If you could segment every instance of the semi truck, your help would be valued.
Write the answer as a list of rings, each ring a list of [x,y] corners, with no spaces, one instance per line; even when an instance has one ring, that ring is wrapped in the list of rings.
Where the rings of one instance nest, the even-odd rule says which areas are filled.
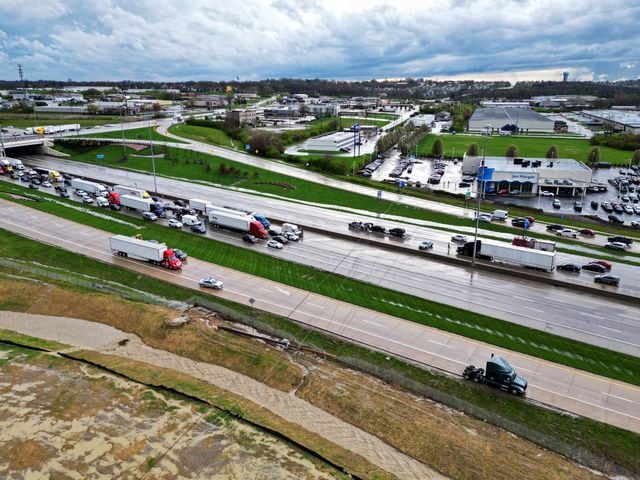
[[[486,363],[486,370],[482,368],[469,365],[464,369],[463,376],[466,380],[472,380],[477,383],[483,383],[491,386],[511,393],[515,395],[525,395],[528,384],[527,380],[517,374],[511,365],[502,357],[492,354],[490,359]]]
[[[233,211],[226,209],[213,209],[208,212],[208,219],[211,226],[224,228],[250,234],[256,237],[264,239],[268,238],[268,234],[263,225],[252,217],[241,212]]]
[[[116,204],[132,209],[144,212],[145,211],[149,211],[162,218],[166,217],[166,211],[162,202],[156,202],[149,198],[143,198],[132,195],[122,195],[115,192],[109,192],[108,199],[110,204]]]
[[[518,237],[514,237],[512,241],[512,245],[535,249],[538,250],[550,252],[554,252],[556,249],[556,243],[552,241],[540,240],[535,239],[531,238]]]
[[[183,263],[175,256],[175,252],[164,244],[160,244],[122,235],[115,235],[110,238],[110,249],[117,255],[123,257],[129,257],[149,262],[155,265],[162,266],[169,269],[176,270],[181,269]]]
[[[88,193],[97,196],[107,196],[108,191],[104,185],[94,182],[78,178],[74,178],[70,180],[70,184],[71,188],[82,190]]]
[[[150,195],[143,189],[136,188],[128,186],[120,185],[113,185],[112,191],[121,195],[126,195],[133,196],[141,198],[150,198]]]
[[[538,270],[550,272],[554,270],[556,262],[556,253],[515,246],[503,243],[491,243],[484,240],[478,240],[476,248],[476,258],[492,261],[502,262],[519,265]],[[474,242],[468,242],[457,248],[457,254],[465,256],[473,256]]]
[[[263,214],[253,212],[246,210],[233,207],[229,206],[225,206],[223,207],[212,207],[215,208],[229,210],[236,212],[240,212],[252,216],[256,220],[263,224],[264,228],[268,230],[271,226],[271,224],[267,217]]]

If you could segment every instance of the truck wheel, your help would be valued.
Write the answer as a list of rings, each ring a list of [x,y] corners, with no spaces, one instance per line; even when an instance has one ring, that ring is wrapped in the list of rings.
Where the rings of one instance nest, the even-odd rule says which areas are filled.
[[[464,372],[463,377],[465,380],[470,380],[471,376],[469,373],[465,373]]]
[[[476,376],[473,377],[473,381],[477,383],[481,382],[480,381],[480,377],[476,375]]]
[[[520,392],[517,390],[512,388],[511,391],[512,394],[515,395],[520,395]]]

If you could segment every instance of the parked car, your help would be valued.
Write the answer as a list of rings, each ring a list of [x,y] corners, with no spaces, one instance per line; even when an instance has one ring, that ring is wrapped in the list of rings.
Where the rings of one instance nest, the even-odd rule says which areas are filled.
[[[167,223],[170,228],[174,228],[179,229],[183,228],[183,226],[182,222],[181,222],[176,219],[172,218],[173,219],[169,219]]]
[[[466,236],[457,234],[451,237],[451,241],[455,243],[466,243],[467,241]]]
[[[419,246],[418,247],[419,250],[425,250],[432,249],[433,247],[433,241],[427,240],[422,242],[421,242]]]
[[[249,243],[254,244],[258,242],[258,239],[254,236],[250,234],[244,234],[242,238],[243,241]]]
[[[222,281],[219,280],[214,277],[208,277],[201,279],[199,282],[199,286],[205,288],[212,288],[216,290],[222,289],[224,285]]]
[[[147,211],[142,213],[142,218],[149,221],[157,221],[158,219],[158,218],[153,212],[149,212]]]
[[[206,232],[206,227],[205,227],[202,225],[192,225],[190,228],[191,231],[195,233],[201,234],[205,234]]]
[[[624,224],[624,221],[615,215],[610,215],[609,214],[608,219],[611,223],[619,224],[620,225]]]
[[[579,265],[572,263],[565,263],[557,265],[557,269],[560,270],[566,271],[575,272],[575,273],[580,272],[581,268],[580,265]]]
[[[553,197],[555,196],[554,192],[548,191],[549,190],[544,190],[540,192],[541,197],[542,196],[546,196]]]
[[[608,242],[605,244],[605,248],[613,249],[614,250],[625,251],[628,247],[628,245],[624,243],[620,242]]]
[[[556,199],[552,202],[553,209],[554,208],[559,209],[561,208],[561,204],[560,200]]]
[[[267,242],[267,247],[278,249],[282,249],[283,248],[282,244],[277,241],[273,239],[272,239]]]
[[[582,270],[594,272],[599,273],[606,273],[607,269],[602,265],[598,263],[589,263],[585,265],[582,265]]]
[[[611,236],[613,237],[608,237],[608,242],[619,242],[623,243],[627,245],[631,245],[633,243],[633,239],[623,236]]]
[[[588,237],[593,237],[596,235],[594,231],[590,229],[588,229],[584,228],[586,229],[581,229],[577,232],[581,235]]]
[[[620,277],[612,274],[604,274],[602,275],[596,275],[594,278],[594,282],[599,283],[607,284],[609,285],[618,286],[620,282]]]

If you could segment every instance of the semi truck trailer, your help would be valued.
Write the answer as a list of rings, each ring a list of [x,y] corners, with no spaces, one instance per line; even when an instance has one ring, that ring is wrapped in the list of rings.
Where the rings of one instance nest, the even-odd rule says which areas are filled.
[[[552,241],[540,240],[535,239],[531,238],[518,237],[514,237],[512,241],[512,245],[535,249],[538,250],[550,252],[554,252],[556,249],[556,243]]]
[[[82,179],[78,178],[74,178],[70,180],[70,184],[71,188],[82,190],[90,194],[97,196],[107,196],[108,191],[104,185],[95,182]]]
[[[128,186],[122,185],[113,185],[112,191],[121,195],[126,195],[133,196],[141,198],[150,198],[150,196],[146,190]]]
[[[212,204],[209,202],[205,200],[197,199],[190,199],[188,203],[189,203],[189,206],[198,212],[205,214],[207,213],[209,209],[213,208]]]
[[[491,261],[495,261],[525,266],[526,267],[549,272],[554,270],[556,263],[556,253],[515,246],[503,243],[491,243],[484,240],[478,240],[476,250],[476,258]],[[473,256],[474,242],[468,242],[457,248],[457,254],[465,256]]]
[[[156,243],[122,235],[115,235],[110,238],[110,249],[117,255],[123,257],[129,257],[149,262],[156,265],[175,270],[181,269],[182,263],[175,255],[174,251],[163,244]]]
[[[213,209],[208,212],[208,219],[211,226],[215,227],[224,228],[250,234],[263,239],[268,238],[268,234],[263,225],[252,217],[241,212],[233,211],[222,209]]]

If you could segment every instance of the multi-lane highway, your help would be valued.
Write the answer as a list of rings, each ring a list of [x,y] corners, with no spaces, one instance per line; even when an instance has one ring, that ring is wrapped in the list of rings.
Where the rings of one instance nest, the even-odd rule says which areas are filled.
[[[446,255],[450,234],[433,228],[409,224],[410,239],[403,241],[387,241],[409,245],[408,253],[387,250],[360,242],[341,240],[321,235],[306,235],[303,243],[289,245],[281,252],[266,251],[298,262],[320,267],[324,270],[356,278],[421,297],[588,342],[640,357],[640,321],[637,314],[637,305],[605,297],[558,287],[513,276],[506,277],[493,273],[432,260],[434,255]],[[203,185],[158,177],[157,182],[159,191],[173,196],[210,199],[216,205],[232,205],[264,213],[271,216],[332,231],[338,229],[347,233],[347,221],[364,216],[300,203],[296,204],[228,189],[219,189]],[[106,181],[153,189],[153,181],[150,175],[78,163],[66,160],[53,160],[40,157],[36,161],[42,166]],[[623,276],[622,290],[637,294],[638,283],[624,280],[637,274],[637,266],[614,265],[614,271]],[[592,275],[587,272],[578,275],[557,271],[554,275],[587,285],[593,285]],[[434,251],[416,257],[418,243],[425,238],[435,240]],[[215,237],[240,244],[238,236],[219,233]],[[560,261],[573,260],[574,256],[560,254]],[[388,225],[399,224],[388,221]],[[616,287],[603,287],[612,290]]]
[[[225,280],[225,289],[214,294],[246,305],[251,297],[255,300],[254,307],[271,312],[406,358],[450,372],[459,374],[467,363],[481,364],[494,352],[504,355],[529,381],[528,398],[640,433],[640,388],[512,352],[369,310],[243,273],[210,264],[191,258],[181,272],[172,272],[142,262],[114,256],[108,248],[109,233],[92,228],[0,199],[0,227],[84,255],[190,288],[197,288],[197,279],[212,274]]]

